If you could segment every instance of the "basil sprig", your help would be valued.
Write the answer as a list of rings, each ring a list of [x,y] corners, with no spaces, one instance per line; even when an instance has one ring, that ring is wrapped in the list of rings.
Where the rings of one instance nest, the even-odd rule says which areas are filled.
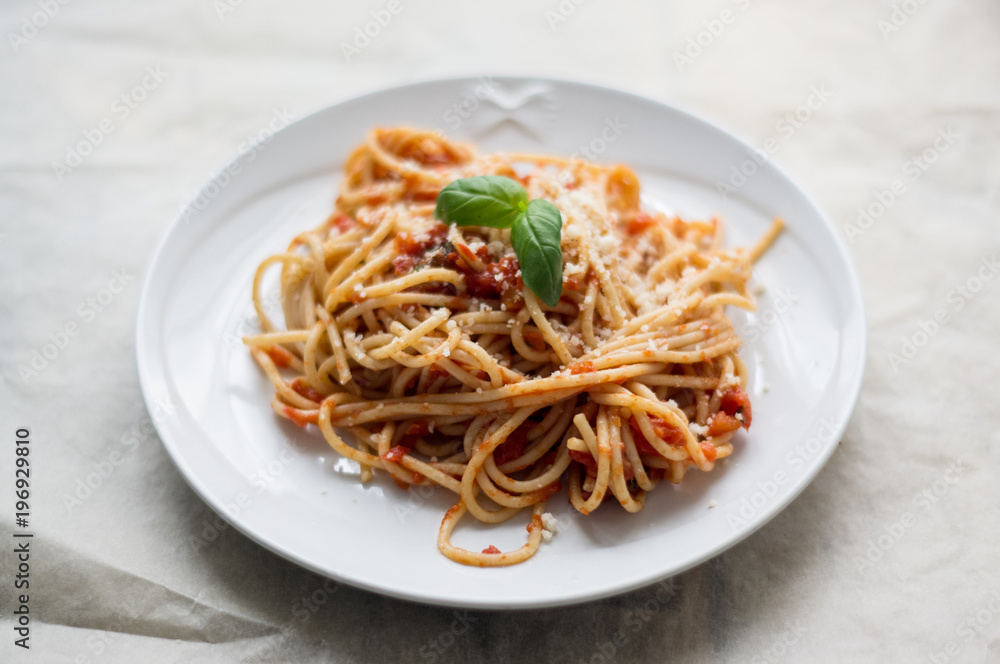
[[[485,226],[495,228],[511,228],[511,241],[520,265],[522,278],[526,286],[548,306],[557,306],[562,290],[561,212],[555,205],[544,199],[529,200],[528,193],[522,185],[507,177],[489,175],[458,179],[446,186],[439,194],[434,213],[435,217],[445,223],[452,223],[462,226]]]

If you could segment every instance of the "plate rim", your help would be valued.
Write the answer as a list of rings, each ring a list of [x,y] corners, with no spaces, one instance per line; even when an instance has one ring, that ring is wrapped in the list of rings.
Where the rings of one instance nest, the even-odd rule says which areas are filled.
[[[336,571],[321,568],[228,514],[223,503],[212,494],[185,460],[177,443],[163,420],[151,418],[160,441],[177,470],[202,501],[234,528],[255,543],[291,562],[319,575],[353,587],[414,603],[447,607],[492,610],[524,610],[572,605],[627,593],[684,573],[744,541],[783,511],[815,480],[838,447],[837,441],[826,444],[788,490],[771,502],[744,528],[681,565],[643,575],[633,581],[594,591],[584,589],[566,592],[556,597],[539,596],[521,601],[502,600],[498,601],[464,600],[405,590],[343,575]],[[768,163],[775,173],[790,184],[828,230],[839,259],[846,269],[847,291],[858,318],[858,334],[853,338],[858,350],[851,381],[844,391],[843,407],[836,420],[832,441],[841,439],[857,409],[867,368],[869,329],[861,282],[846,244],[828,215],[799,183],[773,162]],[[184,211],[212,184],[217,173],[240,161],[256,147],[250,146],[238,152],[210,174],[183,205],[159,237],[144,274],[136,313],[135,356],[141,396],[147,412],[151,412],[152,393],[149,340],[143,326],[149,315],[151,284],[172,238],[185,226]],[[753,145],[727,129],[679,106],[616,87],[559,77],[488,74],[492,78],[514,83],[539,82],[586,89],[602,94],[623,97],[630,101],[657,106],[680,115],[687,121],[703,125],[743,148]],[[475,76],[433,77],[400,84],[378,87],[336,99],[305,113],[274,132],[272,139],[297,124],[306,122],[339,106],[383,94],[442,84],[458,86],[478,82],[487,74]]]

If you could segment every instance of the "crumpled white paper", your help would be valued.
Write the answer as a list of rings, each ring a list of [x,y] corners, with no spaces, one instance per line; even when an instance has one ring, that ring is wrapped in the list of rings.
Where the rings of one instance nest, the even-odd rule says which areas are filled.
[[[1000,537],[997,381],[1000,281],[997,277],[1000,110],[1000,8],[994,2],[712,2],[448,2],[188,0],[168,3],[18,1],[0,7],[6,45],[0,48],[0,266],[1,411],[0,534],[4,583],[0,592],[0,660],[22,662],[611,662],[977,662],[1000,661]],[[698,113],[762,147],[814,197],[846,236],[863,283],[871,333],[868,371],[861,400],[841,447],[815,482],[779,517],[730,551],[668,583],[595,603],[558,609],[502,613],[427,608],[337,585],[278,558],[215,520],[174,468],[151,429],[134,374],[134,322],[141,278],[160,235],[198,185],[279,114],[297,116],[353,94],[422,78],[500,73],[546,75],[597,82],[636,91]],[[13,433],[22,425],[32,431],[31,651],[13,646]],[[207,547],[189,543],[214,532]]]

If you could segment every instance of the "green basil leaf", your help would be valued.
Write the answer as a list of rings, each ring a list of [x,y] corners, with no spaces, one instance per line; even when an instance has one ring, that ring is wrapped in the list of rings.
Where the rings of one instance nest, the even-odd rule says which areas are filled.
[[[486,226],[496,228],[510,228],[528,207],[528,194],[524,187],[510,178],[499,176],[476,176],[456,180],[447,185],[439,194],[433,216],[445,223],[454,223],[460,226]]]
[[[521,267],[522,278],[526,286],[548,306],[557,306],[563,288],[561,239],[562,219],[559,209],[549,201],[542,199],[534,199],[529,202],[524,215],[516,220],[511,231],[511,241]]]

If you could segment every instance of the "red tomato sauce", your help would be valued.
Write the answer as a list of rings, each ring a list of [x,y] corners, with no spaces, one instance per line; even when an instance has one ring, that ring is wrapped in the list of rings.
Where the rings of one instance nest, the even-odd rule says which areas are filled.
[[[678,446],[683,445],[684,436],[681,430],[658,417],[654,416],[649,417],[655,433],[669,445]],[[633,418],[629,420],[637,450],[640,455],[646,455],[659,456],[659,454],[647,440],[641,430],[636,419]]]
[[[721,398],[721,408],[724,413],[735,418],[736,414],[741,414],[742,418],[742,426],[748,430],[751,424],[752,418],[752,410],[750,401],[746,392],[741,387],[734,387],[724,392]]]

